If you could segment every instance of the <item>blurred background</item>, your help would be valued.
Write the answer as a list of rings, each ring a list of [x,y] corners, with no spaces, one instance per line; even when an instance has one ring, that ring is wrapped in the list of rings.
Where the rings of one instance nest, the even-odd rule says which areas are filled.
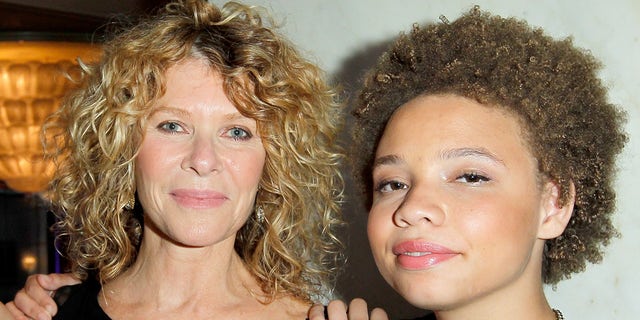
[[[638,144],[640,113],[640,26],[640,3],[636,0],[542,0],[534,2],[527,0],[297,0],[246,0],[241,2],[262,6],[270,12],[283,33],[308,57],[326,70],[329,79],[342,85],[348,104],[357,93],[364,72],[400,32],[410,30],[412,23],[437,22],[442,14],[452,21],[476,4],[482,9],[501,15],[522,18],[557,38],[572,36],[575,44],[586,49],[603,62],[601,77],[610,89],[610,100],[628,111],[627,129],[630,139],[620,160],[617,187],[619,194],[615,224],[623,236],[613,240],[602,263],[588,266],[586,271],[552,288],[546,288],[551,305],[563,311],[567,319],[634,319],[640,312],[635,296],[640,284],[640,259],[635,254],[640,248],[640,217],[637,213],[639,189],[635,184],[640,178],[640,148]],[[42,116],[54,108],[59,95],[69,84],[55,77],[56,70],[73,71],[74,57],[86,55],[90,59],[95,53],[79,44],[98,44],[110,21],[144,14],[166,1],[0,0],[0,73],[0,103],[0,258],[0,300],[9,301],[29,273],[56,272],[61,263],[54,251],[48,227],[52,222],[46,203],[39,195],[39,189],[50,170],[47,164],[37,163],[38,151],[33,135]],[[414,317],[423,313],[404,302],[379,276],[371,255],[366,237],[366,209],[360,203],[352,182],[347,180],[348,201],[344,207],[345,219],[350,223],[344,234],[349,259],[337,288],[344,298],[365,297],[372,306],[383,306],[395,319]],[[14,58],[3,57],[2,46],[14,48],[45,40],[64,43],[61,47],[87,51],[67,52],[72,58],[40,57],[24,62],[25,52],[13,53]],[[51,47],[45,50],[50,56],[55,50]],[[218,5],[225,2],[220,0],[211,0]]]
[[[53,169],[51,164],[43,162],[39,133],[42,122],[47,115],[57,108],[60,99],[72,84],[63,74],[77,75],[77,57],[89,62],[99,56],[102,37],[110,21],[133,18],[167,2],[162,0],[111,1],[89,1],[1,0],[0,5],[0,300],[4,302],[12,299],[29,274],[38,273],[60,272],[64,263],[53,248],[53,236],[49,230],[54,218],[48,211],[49,205],[40,195]]]

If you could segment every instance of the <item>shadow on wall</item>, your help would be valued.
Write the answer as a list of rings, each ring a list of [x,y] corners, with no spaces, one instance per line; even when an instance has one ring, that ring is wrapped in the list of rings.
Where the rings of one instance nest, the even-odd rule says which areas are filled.
[[[366,232],[367,218],[367,210],[358,183],[354,180],[350,165],[348,162],[344,170],[346,189],[346,202],[343,208],[343,215],[348,224],[344,231],[343,239],[345,239],[347,260],[345,268],[338,280],[337,290],[345,300],[349,301],[354,298],[361,297],[367,300],[369,307],[383,307],[392,319],[408,319],[423,316],[426,312],[410,305],[389,286],[380,275],[371,254]],[[378,58],[390,45],[392,40],[371,44],[349,56],[334,76],[336,82],[342,85],[348,105],[344,131],[341,138],[348,154],[347,160],[358,155],[351,155],[349,148],[351,144],[351,132],[353,117],[351,113],[355,105],[359,91],[363,84],[363,79],[368,69],[374,66]]]

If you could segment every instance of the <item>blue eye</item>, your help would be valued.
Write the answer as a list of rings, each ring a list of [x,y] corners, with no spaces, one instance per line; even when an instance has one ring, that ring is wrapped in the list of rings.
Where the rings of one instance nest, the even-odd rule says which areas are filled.
[[[246,130],[238,127],[233,127],[227,131],[228,136],[235,140],[247,140],[251,138],[252,134]]]
[[[184,132],[185,130],[184,129],[179,123],[171,121],[167,121],[159,124],[157,128],[163,131],[170,133]]]
[[[375,189],[375,191],[383,193],[386,193],[390,192],[404,189],[408,188],[408,185],[398,181],[383,181],[377,185]]]
[[[468,172],[456,177],[456,181],[461,182],[473,184],[478,184],[491,181],[491,179],[475,172]]]

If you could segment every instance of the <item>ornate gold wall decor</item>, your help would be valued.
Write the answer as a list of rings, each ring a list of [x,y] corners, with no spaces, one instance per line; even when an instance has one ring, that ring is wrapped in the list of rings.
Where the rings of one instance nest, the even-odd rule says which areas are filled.
[[[44,160],[41,139],[41,128],[44,121],[57,108],[66,91],[74,85],[69,78],[79,74],[77,58],[87,61],[93,61],[99,57],[100,51],[99,46],[86,43],[58,42],[0,41],[0,180],[4,180],[9,187],[19,192],[38,192],[44,189],[53,172],[53,164]]]

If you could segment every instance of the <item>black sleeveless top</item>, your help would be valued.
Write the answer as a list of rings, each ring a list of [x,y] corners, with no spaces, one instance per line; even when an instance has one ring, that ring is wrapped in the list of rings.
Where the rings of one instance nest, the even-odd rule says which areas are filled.
[[[88,279],[80,284],[68,287],[58,290],[56,301],[60,301],[58,308],[58,312],[53,318],[53,320],[84,320],[88,319],[95,320],[113,320],[103,311],[98,302],[98,295],[101,289],[99,282],[90,276]],[[436,320],[434,313],[426,316],[408,320]],[[325,317],[327,317],[326,312],[325,306]]]
[[[411,319],[405,319],[408,320],[437,320],[435,316],[435,314],[431,313],[427,315],[422,317]]]
[[[92,277],[90,277],[80,284],[68,287],[64,290],[59,290],[59,294],[65,295],[61,299],[64,299],[58,307],[58,313],[52,318],[55,320],[84,320],[88,319],[95,320],[111,320],[107,314],[103,311],[98,302],[98,295],[101,289],[100,283]]]

